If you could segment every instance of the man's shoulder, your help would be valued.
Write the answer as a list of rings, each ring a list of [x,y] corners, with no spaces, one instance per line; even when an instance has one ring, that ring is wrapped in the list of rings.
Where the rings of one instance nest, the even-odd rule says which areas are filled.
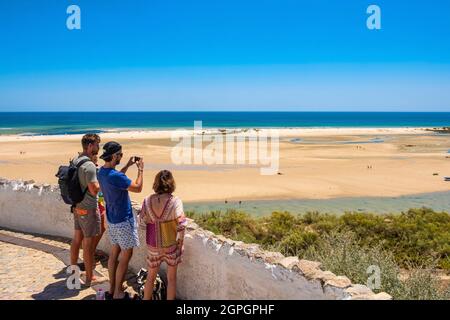
[[[112,174],[114,178],[119,179],[117,180],[124,181],[129,180],[129,179],[126,175],[126,174],[120,171],[115,170]]]
[[[96,167],[94,163],[88,158],[87,157],[87,161],[81,165],[81,167],[86,168],[92,169],[96,169]]]
[[[123,173],[114,169],[106,168],[101,168],[98,173],[98,178],[101,183],[107,184],[111,187],[122,189],[126,189],[132,181]]]
[[[103,167],[99,167],[101,168],[98,171],[98,176],[105,177],[109,175],[110,172],[111,171]]]
[[[102,176],[107,176],[111,178],[116,178],[125,177],[127,176],[123,173],[114,169],[110,169],[102,167],[101,167],[98,174]]]
[[[92,161],[88,156],[82,155],[77,155],[70,161],[75,165],[77,165],[83,161],[85,162],[80,166],[83,167],[87,165],[93,165],[95,167],[94,163]]]

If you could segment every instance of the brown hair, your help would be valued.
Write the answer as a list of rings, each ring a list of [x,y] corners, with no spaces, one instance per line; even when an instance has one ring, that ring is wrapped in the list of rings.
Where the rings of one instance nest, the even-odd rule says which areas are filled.
[[[161,170],[155,177],[154,183],[153,185],[153,189],[157,194],[168,193],[173,193],[175,190],[176,186],[175,181],[171,172],[167,170]]]
[[[100,139],[99,135],[95,134],[85,134],[82,138],[81,143],[84,151],[85,150],[88,148],[89,144],[100,143],[101,140]]]

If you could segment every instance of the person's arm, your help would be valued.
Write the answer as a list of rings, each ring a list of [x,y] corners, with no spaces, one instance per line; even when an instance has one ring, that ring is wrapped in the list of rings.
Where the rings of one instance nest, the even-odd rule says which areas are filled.
[[[87,185],[88,190],[91,195],[96,196],[100,190],[100,186],[97,179],[97,170],[94,164],[95,163],[88,162],[88,163],[84,170],[85,170]]]
[[[127,171],[129,167],[131,167],[135,162],[133,160],[134,157],[131,157],[127,163],[120,171],[121,172],[125,174],[126,174]]]
[[[143,158],[142,158],[136,162],[136,164],[138,168],[138,174],[136,179],[133,183],[133,180],[128,188],[128,191],[136,193],[140,193],[142,191],[143,185],[143,175],[144,165]]]
[[[183,205],[181,199],[178,198],[175,206],[177,221],[177,242],[178,248],[179,250],[183,250],[184,237],[185,233],[185,229],[187,224],[187,220],[185,215],[184,212]]]
[[[99,181],[95,182],[88,183],[88,187],[89,193],[95,196],[97,195],[100,190],[100,186],[98,182]]]
[[[141,209],[137,217],[138,217],[139,226],[144,229],[146,229],[148,223],[150,223],[150,218],[148,214],[147,213],[147,208],[146,203],[147,199],[146,197],[143,201]]]

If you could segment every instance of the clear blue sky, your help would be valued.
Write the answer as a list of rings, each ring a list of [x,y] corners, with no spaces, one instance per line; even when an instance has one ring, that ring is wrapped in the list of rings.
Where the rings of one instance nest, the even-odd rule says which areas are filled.
[[[14,0],[0,2],[0,111],[29,110],[57,111],[68,110],[133,110],[298,110],[319,111],[326,110],[377,111],[450,111],[450,0],[419,1],[415,0],[304,0],[182,0],[94,0]],[[382,30],[373,31],[366,29],[366,10],[369,4],[378,4],[382,11]],[[66,9],[72,3],[81,7],[82,30],[69,31],[66,27]]]

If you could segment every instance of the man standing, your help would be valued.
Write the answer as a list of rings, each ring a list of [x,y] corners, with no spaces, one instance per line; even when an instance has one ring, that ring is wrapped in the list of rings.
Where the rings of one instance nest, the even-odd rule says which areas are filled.
[[[94,239],[100,232],[100,216],[98,211],[97,196],[99,189],[99,184],[97,178],[97,170],[93,161],[99,152],[100,137],[96,134],[85,134],[81,140],[83,151],[71,161],[76,165],[82,161],[85,162],[78,168],[78,177],[84,196],[81,202],[77,203],[73,209],[74,221],[74,235],[71,246],[71,265],[77,265],[80,247],[82,243],[83,249],[83,257],[86,273],[85,285],[90,286],[93,278],[94,260]]]
[[[115,299],[129,299],[128,295],[123,289],[123,284],[128,267],[129,262],[132,256],[133,248],[139,245],[137,226],[132,210],[129,191],[138,193],[142,191],[143,183],[143,175],[144,163],[142,158],[132,157],[124,167],[118,172],[115,168],[123,158],[122,148],[119,143],[113,141],[105,144],[103,148],[105,152],[99,157],[105,161],[105,165],[98,171],[98,177],[105,201],[106,205],[106,213],[108,225],[108,232],[112,245],[111,251],[108,262],[108,267],[110,282],[110,287],[109,294]],[[138,168],[138,175],[134,182],[129,179],[125,174],[129,167],[135,163]]]

